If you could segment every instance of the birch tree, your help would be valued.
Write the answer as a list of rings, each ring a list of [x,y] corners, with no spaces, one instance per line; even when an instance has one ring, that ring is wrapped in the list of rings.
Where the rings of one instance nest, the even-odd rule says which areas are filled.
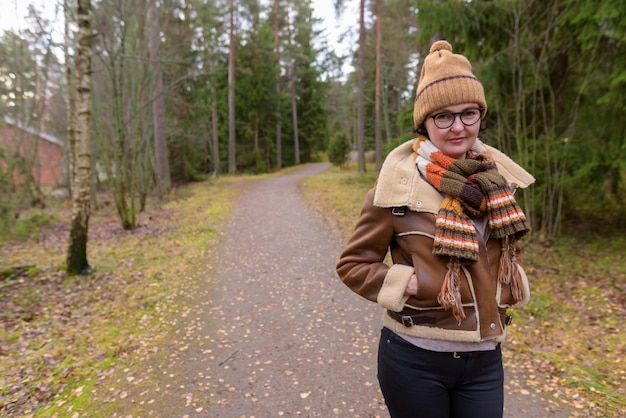
[[[92,16],[92,9],[91,0],[78,0],[77,14],[78,32],[78,41],[75,60],[76,88],[76,115],[73,119],[76,123],[76,140],[72,154],[75,158],[74,165],[74,192],[67,258],[67,272],[72,275],[89,273],[90,268],[87,256],[88,229],[90,214],[90,188],[91,166],[90,139],[91,95],[91,68],[93,37],[91,22]]]
[[[76,137],[77,118],[76,105],[76,86],[75,67],[70,53],[72,38],[72,33],[70,28],[72,20],[72,0],[64,0],[64,53],[66,77],[67,89],[67,98],[66,103],[67,109],[66,113],[67,117],[67,145],[69,181],[69,188],[70,196],[75,196],[75,191],[74,189],[75,183],[74,179],[75,169],[74,165],[77,160],[75,155],[77,138]]]

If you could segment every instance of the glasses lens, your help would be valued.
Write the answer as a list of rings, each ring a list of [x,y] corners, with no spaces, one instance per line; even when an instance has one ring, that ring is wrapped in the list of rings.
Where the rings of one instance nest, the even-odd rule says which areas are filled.
[[[450,127],[453,123],[455,118],[455,114],[448,112],[443,112],[438,114],[433,117],[435,124],[438,128],[443,129]]]
[[[467,126],[469,126],[475,124],[480,118],[480,111],[477,109],[468,109],[461,113],[460,117],[463,124]]]

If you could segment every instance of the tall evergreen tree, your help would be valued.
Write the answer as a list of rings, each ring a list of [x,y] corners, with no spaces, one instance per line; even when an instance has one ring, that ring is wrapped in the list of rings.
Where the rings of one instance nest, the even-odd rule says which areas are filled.
[[[167,143],[165,97],[163,82],[160,43],[160,14],[156,7],[156,0],[147,0],[147,25],[148,49],[152,72],[151,95],[151,105],[153,117],[153,128],[156,172],[157,180],[157,190],[160,195],[167,193],[170,188],[171,182]]]
[[[228,172],[232,174],[236,172],[237,168],[236,163],[236,158],[235,105],[235,56],[236,50],[235,19],[236,9],[234,0],[230,0],[229,25],[229,42],[228,65],[228,127]]]

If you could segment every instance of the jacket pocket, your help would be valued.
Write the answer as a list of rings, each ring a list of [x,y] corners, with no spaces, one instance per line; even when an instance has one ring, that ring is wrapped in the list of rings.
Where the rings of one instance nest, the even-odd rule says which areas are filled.
[[[421,259],[418,254],[413,254],[412,257],[418,284],[417,295],[408,299],[407,304],[418,309],[423,309],[442,308],[440,304],[437,300],[441,290],[445,276],[448,270],[446,257],[440,256],[433,256],[431,252],[428,260]],[[460,289],[462,304],[468,304],[473,303],[473,297],[468,277],[464,268],[460,268]]]

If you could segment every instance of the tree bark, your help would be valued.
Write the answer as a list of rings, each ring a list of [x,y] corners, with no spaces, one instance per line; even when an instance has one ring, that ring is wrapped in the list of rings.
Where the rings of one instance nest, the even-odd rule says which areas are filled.
[[[170,170],[169,165],[165,113],[165,101],[163,93],[163,79],[159,53],[159,22],[155,12],[155,0],[150,0],[147,5],[148,43],[148,51],[152,69],[152,73],[154,84],[152,90],[152,106],[154,137],[155,155],[155,161],[157,177],[157,192],[161,196],[167,193],[171,186]]]
[[[91,65],[93,36],[91,27],[92,11],[91,0],[78,0],[78,11],[77,15],[79,32],[78,45],[75,64],[77,81],[76,86],[76,139],[74,155],[77,160],[73,163],[76,168],[73,205],[67,260],[67,270],[70,275],[87,274],[90,270],[87,258],[88,227],[90,214],[90,179],[91,165],[90,142],[90,122]]]
[[[236,158],[235,135],[235,82],[234,78],[235,56],[235,34],[234,29],[235,17],[234,19],[235,9],[234,0],[230,0],[230,38],[228,64],[228,85],[229,91],[228,95],[229,117],[229,145],[228,149],[229,159],[229,173],[234,174],[236,171]]]
[[[276,76],[276,91],[277,97],[276,120],[276,168],[278,169],[282,168],[282,132],[281,121],[282,117],[280,95],[281,95],[280,76],[280,56],[279,33],[279,21],[278,17],[279,5],[279,0],[274,0],[273,6],[274,22],[274,39],[276,55],[276,60],[278,68]]]
[[[365,173],[366,171],[364,148],[364,124],[365,126],[364,115],[365,63],[365,23],[364,18],[365,4],[365,0],[360,0],[360,14],[359,23],[360,21],[359,38],[358,65],[358,81],[357,104],[357,149],[358,169],[359,173]]]
[[[76,134],[75,129],[77,125],[76,118],[76,99],[75,78],[74,69],[69,51],[71,42],[70,29],[71,14],[70,11],[71,3],[69,0],[65,0],[64,11],[64,33],[65,39],[64,54],[68,96],[67,105],[67,133],[68,137],[67,150],[68,172],[67,184],[71,197],[75,196],[74,185],[75,187],[75,164],[76,158],[75,154],[76,148]]]
[[[292,113],[293,126],[294,134],[294,164],[299,166],[300,162],[300,149],[299,138],[298,125],[297,104],[295,84],[296,84],[294,77],[292,69],[291,91]]]
[[[216,176],[220,174],[220,164],[218,122],[218,108],[214,83],[211,83],[210,93],[211,91],[211,126],[212,130],[211,137],[211,141],[213,160],[213,176]],[[212,56],[209,60],[209,66],[211,74],[213,74],[215,69],[214,60]]]
[[[217,105],[214,103],[211,111],[212,141],[213,165],[213,176],[216,176],[220,174],[220,161],[219,150],[218,119],[218,112]]]
[[[377,0],[376,4],[377,8],[376,35],[376,71],[375,102],[375,157],[376,169],[380,170],[382,166],[383,158],[382,129],[381,100],[382,81],[381,78],[382,70],[381,66],[382,50],[382,29],[383,3],[381,0]]]
[[[291,24],[288,29],[289,33],[289,42],[290,50],[292,55],[291,60],[291,65],[289,81],[291,98],[293,132],[294,148],[294,165],[300,165],[300,148],[298,122],[297,104],[296,75],[296,59],[294,56],[294,49],[293,42],[294,35]]]

